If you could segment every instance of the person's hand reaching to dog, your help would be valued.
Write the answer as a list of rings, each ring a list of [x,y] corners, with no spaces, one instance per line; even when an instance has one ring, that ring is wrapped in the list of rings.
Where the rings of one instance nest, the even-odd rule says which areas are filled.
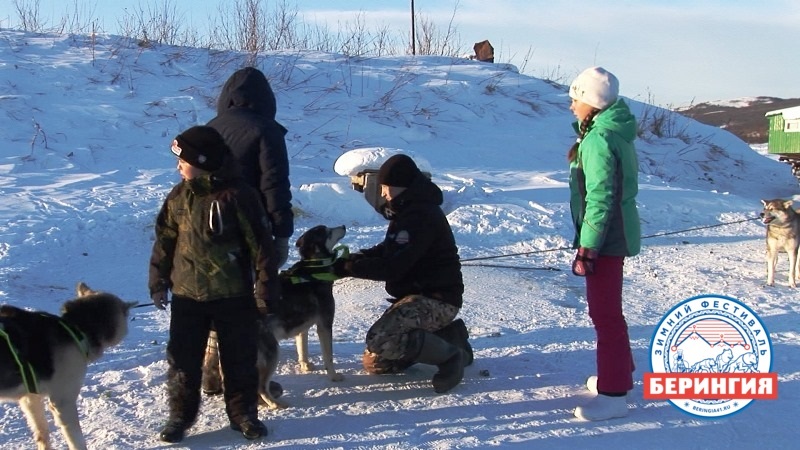
[[[334,261],[332,267],[332,271],[337,277],[342,278],[348,277],[352,275],[352,260],[349,258],[339,258]]]

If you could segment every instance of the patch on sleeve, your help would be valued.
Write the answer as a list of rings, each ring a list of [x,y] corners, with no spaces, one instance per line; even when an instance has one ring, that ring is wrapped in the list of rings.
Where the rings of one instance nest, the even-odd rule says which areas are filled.
[[[394,240],[397,244],[402,245],[408,244],[410,240],[410,236],[408,232],[404,230],[402,230],[397,233]]]

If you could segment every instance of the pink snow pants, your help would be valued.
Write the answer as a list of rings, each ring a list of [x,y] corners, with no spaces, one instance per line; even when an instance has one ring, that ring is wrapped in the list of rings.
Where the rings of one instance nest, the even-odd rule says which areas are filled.
[[[632,373],[635,367],[632,356],[627,325],[622,310],[622,290],[624,257],[599,255],[595,263],[595,273],[586,277],[586,291],[589,314],[595,328],[597,337],[596,350],[598,383],[597,387],[599,392],[608,393],[625,393],[633,388],[633,378]]]

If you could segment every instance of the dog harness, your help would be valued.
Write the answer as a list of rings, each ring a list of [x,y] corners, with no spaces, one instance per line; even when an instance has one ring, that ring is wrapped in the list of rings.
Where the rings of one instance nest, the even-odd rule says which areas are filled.
[[[344,245],[339,245],[333,249],[333,255],[328,258],[318,258],[299,261],[290,268],[281,272],[279,276],[287,278],[293,284],[297,284],[318,281],[332,282],[339,279],[330,269],[337,260],[349,257],[349,248]]]
[[[27,391],[34,394],[38,393],[38,387],[35,373],[32,366],[29,362],[21,360],[18,352],[10,337],[6,331],[3,323],[0,323],[0,337],[5,340],[10,351],[11,355],[19,368],[23,383]]]
[[[30,362],[21,357],[19,352],[6,331],[3,323],[0,323],[0,336],[6,343],[14,360],[19,368],[23,383],[28,393],[33,394],[39,393],[37,377],[33,367]],[[71,326],[61,319],[57,321],[65,331],[70,335],[86,358],[88,359],[89,353],[89,348],[88,341],[84,333],[75,327]]]

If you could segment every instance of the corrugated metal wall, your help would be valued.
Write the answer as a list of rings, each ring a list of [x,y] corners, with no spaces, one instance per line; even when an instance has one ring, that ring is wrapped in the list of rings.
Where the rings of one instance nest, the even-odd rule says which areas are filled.
[[[791,154],[800,153],[800,132],[794,132],[788,133],[784,131],[785,123],[782,114],[777,114],[768,117],[769,121],[768,153],[772,154]]]

